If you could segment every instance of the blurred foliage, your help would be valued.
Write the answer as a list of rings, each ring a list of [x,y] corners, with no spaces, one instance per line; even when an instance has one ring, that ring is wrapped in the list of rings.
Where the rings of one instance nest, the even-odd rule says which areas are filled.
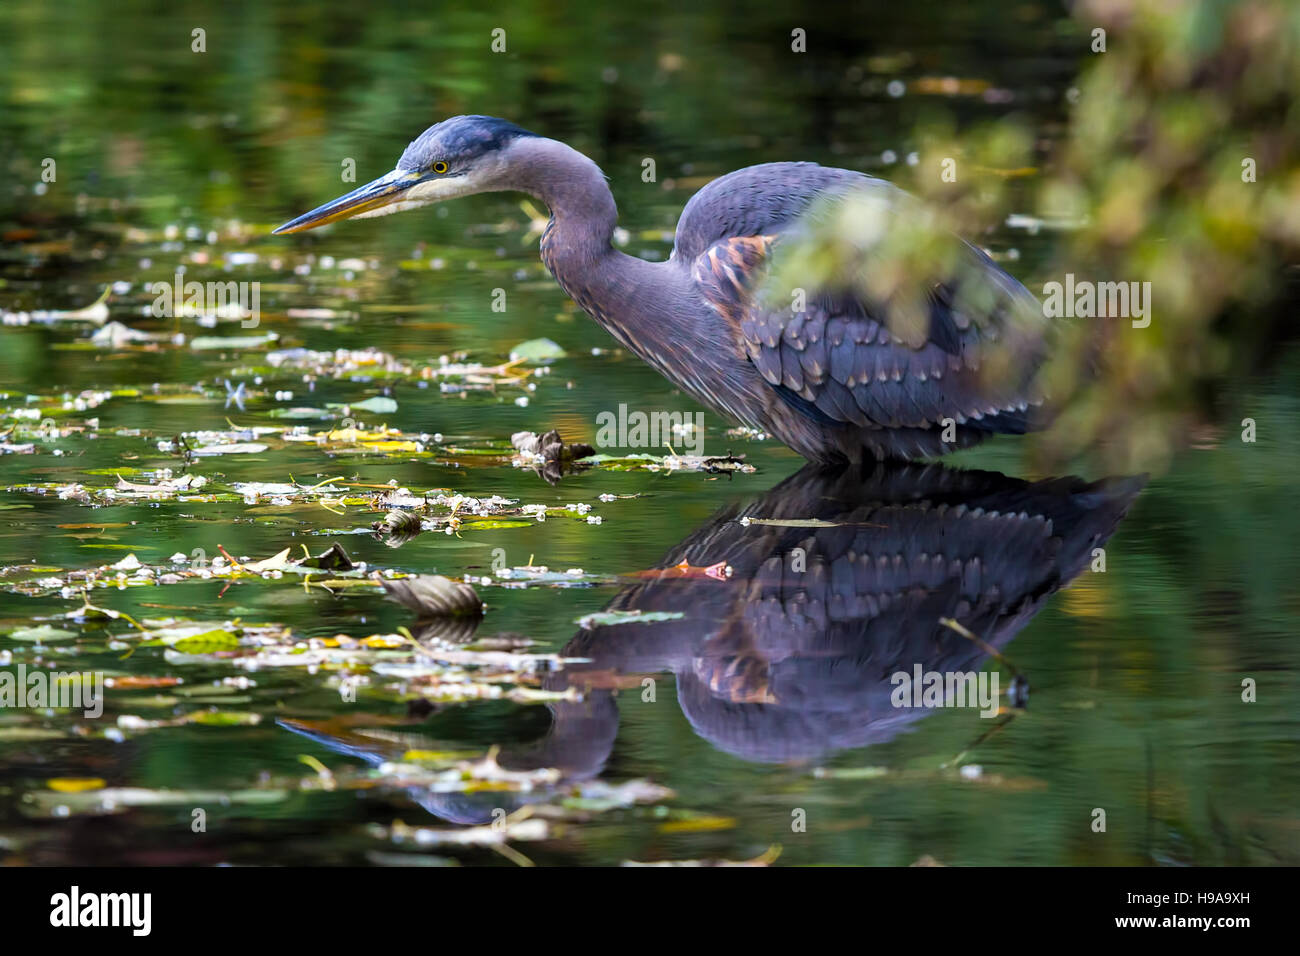
[[[1052,318],[1047,362],[1039,374],[1038,392],[1047,395],[1053,426],[1029,445],[1037,467],[1060,469],[1085,452],[1111,470],[1161,470],[1181,446],[1241,427],[1219,400],[1235,378],[1261,370],[1286,334],[1287,300],[1293,297],[1300,251],[1300,106],[1300,5],[1281,0],[1085,0],[1075,12],[1080,42],[1097,47],[1068,98],[1074,102],[1066,138],[1043,149],[1018,113],[962,129],[949,113],[926,113],[916,132],[920,159],[906,186],[925,200],[930,211],[863,200],[822,221],[813,241],[787,264],[815,276],[840,276],[869,302],[887,300],[895,306],[883,310],[894,333],[908,342],[917,339],[919,303],[936,281],[962,284],[962,270],[948,231],[986,242],[1017,208],[1037,208],[1038,216],[1015,216],[1034,231],[1054,229],[1065,236],[1025,282],[1043,300],[1049,283],[1150,283],[1149,325],[1134,327],[1131,311],[1111,316],[1099,300],[1099,317]],[[1004,336],[1002,347],[987,348],[981,370],[991,385],[1010,381],[1027,360],[1023,337]],[[782,282],[791,285],[798,270],[791,268]],[[1003,255],[1003,267],[1021,272]]]
[[[1287,296],[1300,251],[1300,45],[1300,5],[1284,0],[1086,0],[1076,13],[1083,25],[1106,30],[1107,47],[1082,74],[1070,135],[1058,163],[1041,185],[1040,200],[1044,216],[1088,219],[1060,251],[1056,272],[1105,281],[1151,281],[1153,297],[1151,325],[1139,330],[1124,322],[1075,321],[1046,373],[1047,390],[1072,400],[1041,450],[1052,460],[1101,443],[1108,459],[1125,468],[1158,466],[1191,437],[1198,403],[1234,377],[1255,370],[1272,352],[1286,316],[1279,303]],[[1079,357],[1096,355],[1100,374],[1086,379]],[[1218,423],[1236,433],[1236,421]]]

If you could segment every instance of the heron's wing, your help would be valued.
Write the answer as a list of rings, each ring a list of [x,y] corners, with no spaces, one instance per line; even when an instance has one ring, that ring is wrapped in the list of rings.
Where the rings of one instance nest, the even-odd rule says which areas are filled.
[[[980,251],[963,242],[968,267],[963,273],[987,285],[982,299],[992,307],[976,311],[965,307],[954,283],[937,282],[927,296],[928,332],[915,346],[893,333],[886,323],[887,309],[854,293],[813,288],[803,289],[803,311],[796,312],[792,294],[778,299],[760,291],[778,247],[790,238],[779,234],[731,237],[715,242],[693,260],[691,273],[706,299],[732,325],[747,357],[788,404],[819,422],[881,428],[933,428],[947,419],[984,431],[1020,433],[1029,427],[1028,415],[1036,399],[1029,386],[1029,375],[1040,357],[1020,344],[1015,381],[990,383],[980,372],[981,361],[989,347],[1012,329],[1014,311],[1036,306],[1028,292]]]

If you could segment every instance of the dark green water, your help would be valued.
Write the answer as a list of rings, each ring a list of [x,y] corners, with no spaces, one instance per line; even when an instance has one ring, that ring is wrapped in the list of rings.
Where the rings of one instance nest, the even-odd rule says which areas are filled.
[[[445,114],[499,114],[585,149],[609,174],[633,254],[665,258],[680,206],[709,178],[750,163],[798,157],[908,180],[909,128],[938,110],[964,123],[1017,110],[1047,145],[1061,135],[1063,96],[1077,65],[1065,51],[1076,31],[1052,4],[955,4],[943,15],[902,4],[873,12],[783,14],[661,4],[601,12],[515,4],[488,12],[368,10],[345,4],[138,7],[9,3],[0,12],[0,310],[0,406],[11,452],[0,456],[0,665],[103,671],[118,678],[183,678],[181,686],[110,687],[101,719],[68,710],[0,709],[0,861],[15,863],[386,863],[413,851],[373,826],[468,826],[524,804],[642,779],[674,791],[628,808],[573,804],[542,840],[510,844],[538,863],[754,858],[776,846],[782,863],[959,864],[1258,864],[1299,862],[1296,512],[1289,492],[1300,457],[1300,361],[1240,387],[1187,451],[1141,490],[1041,489],[917,470],[876,475],[864,492],[788,479],[802,462],[778,445],[724,434],[730,424],[706,414],[705,452],[744,454],[757,471],[732,476],[595,469],[549,484],[503,455],[512,432],[557,427],[566,439],[593,441],[602,410],[698,410],[574,309],[542,268],[518,197],[498,195],[302,236],[269,237],[268,228],[348,189],[339,168],[353,158],[359,183],[388,170],[408,139]],[[142,642],[125,620],[67,620],[84,602],[71,573],[135,558],[154,568],[197,549],[255,560],[337,542],[368,568],[482,578],[498,564],[584,570],[562,586],[479,584],[489,608],[476,636],[515,634],[587,662],[521,682],[532,690],[582,689],[582,702],[471,701],[411,709],[412,686],[376,671],[348,703],[331,666],[245,666],[257,640],[284,650],[314,639],[392,634],[414,617],[373,589],[305,589],[300,578],[205,578],[93,588],[90,602],[146,622],[172,618],[273,628],[246,632],[240,650],[184,655]],[[395,550],[367,533],[384,511],[364,504],[181,493],[153,500],[108,497],[119,478],[156,484],[163,470],[231,483],[346,480],[552,506],[590,504],[592,517],[466,521],[455,536],[429,531]],[[944,615],[975,621],[1031,684],[1029,706],[994,721],[955,707],[898,720],[883,682],[899,660],[995,672],[996,664],[932,622]],[[852,593],[849,553],[914,562],[949,549],[982,559],[984,605],[941,590],[926,603],[808,609],[820,585],[780,580],[792,546]],[[339,427],[339,421],[278,418],[288,408],[359,402],[383,394],[397,410],[353,416],[424,441],[420,455],[249,435],[267,449],[187,461],[167,443],[183,432]],[[496,746],[503,767],[557,767],[560,789],[435,794],[367,763],[417,750],[481,757]],[[261,282],[261,325],[149,318],[150,283],[170,281],[180,265],[189,279]],[[544,335],[566,351],[534,385],[446,391],[417,372],[457,353],[494,366],[518,343]],[[306,382],[302,370],[267,366],[270,352],[377,348],[418,371],[385,381],[365,369]],[[1006,228],[982,239],[1033,290],[1053,237]],[[933,517],[937,505],[983,507],[1054,518],[1056,544],[1009,524]],[[1011,439],[949,463],[1038,481]],[[157,338],[94,344],[105,317],[32,317],[93,304],[108,287],[107,318]],[[667,620],[586,629],[576,621],[611,605],[670,614]],[[80,786],[174,794],[162,806],[104,806]],[[684,560],[694,569],[726,560],[734,575],[661,581],[636,574]],[[492,849],[441,846],[419,851],[472,864],[505,864]],[[828,520],[829,529],[738,524],[740,514]],[[275,342],[196,349],[195,337],[270,334]],[[38,623],[72,632],[53,644],[13,637]],[[339,784],[328,791],[301,754],[327,765]],[[810,53],[790,53],[791,28],[808,29]],[[1259,441],[1238,441],[1242,416],[1257,419]],[[944,93],[943,77],[979,81],[958,96]],[[1106,572],[1093,572],[1087,543],[1105,546]],[[57,161],[57,179],[37,190],[45,158]],[[493,28],[507,29],[507,54],[490,52]],[[910,544],[889,523],[922,522]],[[191,52],[192,29],[205,28],[207,53]],[[280,721],[308,722],[315,738],[292,733]],[[207,832],[192,832],[194,808],[207,811]],[[656,159],[656,182],[641,181],[644,158]]]

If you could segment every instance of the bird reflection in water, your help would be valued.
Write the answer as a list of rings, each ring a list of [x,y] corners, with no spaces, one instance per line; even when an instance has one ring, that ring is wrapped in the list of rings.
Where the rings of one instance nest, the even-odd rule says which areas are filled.
[[[931,710],[894,705],[897,672],[973,672],[1024,628],[1055,592],[1087,569],[1141,490],[1146,478],[1113,478],[1089,483],[1073,476],[1030,482],[990,472],[956,470],[937,465],[883,464],[832,472],[809,466],[747,505],[725,509],[679,544],[654,571],[643,572],[615,597],[599,620],[611,622],[582,629],[564,648],[561,656],[587,659],[546,677],[548,690],[578,689],[581,699],[550,703],[553,720],[549,733],[531,745],[502,748],[497,761],[508,769],[558,768],[568,783],[599,775],[614,746],[619,720],[616,689],[628,687],[639,702],[648,676],[659,701],[670,690],[660,675],[673,674],[678,704],[696,732],[717,748],[748,761],[782,763],[818,760],[836,751],[888,741]],[[428,794],[419,801],[438,815],[462,822],[486,821],[505,795]],[[537,793],[516,797],[522,802],[547,798]],[[954,621],[971,634],[966,637],[944,621]],[[651,620],[618,619],[629,611]]]

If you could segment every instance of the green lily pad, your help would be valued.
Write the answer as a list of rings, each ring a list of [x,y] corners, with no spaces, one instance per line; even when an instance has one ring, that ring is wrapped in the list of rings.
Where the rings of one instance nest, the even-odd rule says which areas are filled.
[[[522,360],[529,363],[542,363],[565,357],[566,353],[563,348],[551,339],[545,337],[528,340],[511,348],[509,356],[512,361]]]
[[[238,647],[238,636],[228,629],[218,628],[197,632],[192,629],[172,629],[155,632],[153,638],[141,643],[141,647],[158,646],[169,646],[182,653],[192,655],[199,655],[234,649]]]

